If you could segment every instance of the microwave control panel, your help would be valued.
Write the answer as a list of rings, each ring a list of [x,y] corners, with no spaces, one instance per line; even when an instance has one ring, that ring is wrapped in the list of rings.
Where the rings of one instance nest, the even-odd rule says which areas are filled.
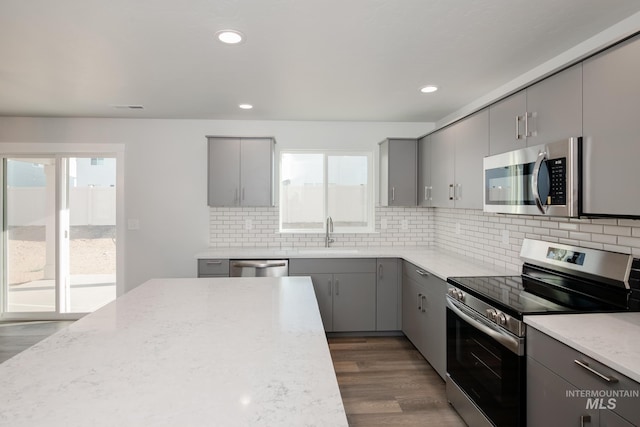
[[[550,199],[548,204],[555,205],[566,205],[566,158],[557,158],[555,159],[549,159],[547,163],[550,173],[550,180],[551,186],[549,198]]]

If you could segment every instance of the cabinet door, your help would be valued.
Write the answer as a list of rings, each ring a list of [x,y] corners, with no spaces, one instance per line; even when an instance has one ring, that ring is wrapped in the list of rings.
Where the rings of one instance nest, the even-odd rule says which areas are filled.
[[[582,136],[582,64],[577,64],[526,89],[526,97],[529,134],[526,142],[528,146],[550,143],[573,137]]]
[[[333,289],[334,293],[333,304],[333,331],[337,332],[344,331],[375,331],[376,323],[376,273],[340,273],[333,275]]]
[[[240,204],[243,206],[273,206],[273,185],[273,140],[269,138],[241,139],[241,141],[241,148],[240,157],[241,161],[240,176],[241,189],[240,190]]]
[[[638,424],[633,424],[618,415],[610,410],[600,410],[600,427],[634,427]],[[640,422],[640,418],[635,418],[634,422]]]
[[[640,189],[634,176],[640,156],[640,122],[638,114],[638,101],[640,97],[640,86],[637,79],[640,74],[640,38],[637,37],[583,62],[583,138],[584,157],[583,164],[583,210],[585,214],[600,214],[622,216],[627,215],[640,216]]]
[[[314,274],[310,274],[319,308],[320,313],[326,333],[333,331],[333,278],[332,274],[318,273]],[[299,274],[303,276],[307,274]]]
[[[401,314],[400,310],[401,300],[401,292],[399,276],[399,259],[379,259],[377,263],[378,267],[377,285],[376,318],[376,331],[396,331],[401,329]]]
[[[455,208],[483,209],[483,158],[489,154],[489,111],[485,109],[459,122],[454,125],[455,145]]]
[[[526,92],[523,90],[500,101],[494,104],[489,107],[490,135],[490,153],[491,155],[519,149],[526,146],[524,123],[524,117],[526,109]]]
[[[413,139],[390,139],[383,141],[380,145],[380,206],[416,206],[417,168],[417,140]]]
[[[422,138],[418,141],[418,206],[431,207],[431,195],[432,191],[431,184],[431,160],[432,156],[431,149],[431,137],[429,135]]]
[[[239,202],[240,158],[240,140],[236,138],[216,138],[208,138],[208,206],[237,206]]]
[[[455,141],[454,128],[450,126],[435,133],[431,134],[431,150],[432,160],[431,165],[432,207],[454,207],[454,202],[453,198]]]
[[[434,276],[431,275],[425,278],[425,285],[423,289],[425,293],[425,297],[423,300],[423,309],[426,315],[426,357],[431,365],[444,380],[446,373],[446,282]]]
[[[402,283],[402,331],[411,342],[417,347],[417,343],[420,336],[420,323],[419,310],[420,304],[417,284],[407,276],[403,274]]]
[[[532,427],[567,426],[599,426],[599,411],[594,409],[586,409],[586,398],[571,398],[566,396],[567,390],[576,390],[575,386],[565,380],[530,357],[526,357],[527,377],[526,385],[527,407],[527,426]],[[591,422],[586,422],[588,416]],[[581,417],[583,422],[581,425]]]

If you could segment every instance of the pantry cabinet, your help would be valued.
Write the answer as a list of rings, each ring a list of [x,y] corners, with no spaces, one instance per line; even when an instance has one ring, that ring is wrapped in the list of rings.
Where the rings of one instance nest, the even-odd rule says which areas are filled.
[[[485,109],[466,118],[452,125],[430,135],[430,178],[432,190],[431,195],[431,206],[456,208],[483,209],[483,158],[488,155],[489,147],[489,111]],[[427,167],[421,164],[421,168]]]
[[[358,258],[342,259],[317,259],[298,258],[289,260],[289,276],[310,276],[312,281],[325,331],[330,332],[363,332],[376,330],[376,274],[377,266],[376,259],[362,259]]]
[[[402,278],[402,331],[443,379],[446,377],[446,282],[409,262],[404,260]]]
[[[489,107],[490,121],[490,155],[497,154],[530,146],[554,142],[582,135],[582,64],[577,64],[512,95],[494,104]]]
[[[574,425],[620,427],[628,427],[640,422],[640,408],[637,404],[637,398],[622,395],[618,397],[614,393],[640,390],[640,384],[599,362],[529,326],[527,332],[527,425],[531,427],[545,427],[553,425]],[[591,392],[598,393],[598,396],[586,395]],[[601,392],[603,397],[598,397]]]
[[[215,206],[229,207],[238,206],[273,206],[274,146],[276,141],[272,138],[248,138],[208,137],[208,206]]]
[[[381,206],[416,206],[417,178],[417,139],[389,138],[379,144],[380,150],[379,185],[380,193],[379,198]]]
[[[640,85],[637,80],[640,75],[640,37],[636,37],[585,61],[583,67],[584,124],[583,143],[583,213],[593,215],[640,216],[640,188],[635,177],[640,150],[640,123],[638,111],[638,101],[640,97]]]

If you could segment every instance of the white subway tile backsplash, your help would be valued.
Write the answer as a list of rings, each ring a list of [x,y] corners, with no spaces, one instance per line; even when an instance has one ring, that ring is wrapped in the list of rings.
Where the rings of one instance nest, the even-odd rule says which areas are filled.
[[[439,208],[379,207],[376,211],[376,232],[359,234],[351,233],[334,233],[335,247],[396,246],[434,246],[504,268],[519,269],[522,263],[519,256],[523,238],[531,238],[627,253],[640,257],[640,220],[608,218],[580,219],[506,215],[487,213],[479,210]],[[276,248],[319,247],[324,246],[324,233],[295,234],[278,232],[278,208],[210,208],[210,223],[209,239],[211,247],[272,247]],[[503,243],[503,233],[508,233],[508,244]],[[402,229],[403,221],[407,222],[408,229]],[[384,222],[387,228],[380,228]]]

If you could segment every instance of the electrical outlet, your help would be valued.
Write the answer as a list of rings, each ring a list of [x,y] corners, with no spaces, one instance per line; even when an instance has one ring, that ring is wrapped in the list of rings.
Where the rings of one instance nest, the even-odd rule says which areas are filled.
[[[502,242],[503,244],[508,245],[510,241],[510,235],[509,230],[505,229],[501,231]]]
[[[401,219],[401,229],[404,230],[408,230],[408,221],[407,219],[403,219],[402,221]]]
[[[455,234],[459,235],[460,233],[461,235],[461,227],[460,223],[456,223],[455,230]]]
[[[245,220],[245,230],[252,230],[253,226],[252,225],[252,219],[248,218],[246,219]]]
[[[139,219],[128,219],[127,222],[127,226],[128,230],[139,230],[140,226],[140,222]]]

